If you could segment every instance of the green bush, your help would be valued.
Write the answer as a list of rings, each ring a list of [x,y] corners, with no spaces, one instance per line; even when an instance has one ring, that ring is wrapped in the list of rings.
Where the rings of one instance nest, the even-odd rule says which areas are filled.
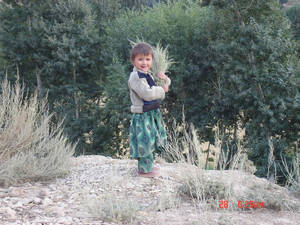
[[[291,23],[291,28],[295,37],[296,40],[300,41],[300,4],[297,4],[291,7],[286,9],[286,16],[290,19]]]

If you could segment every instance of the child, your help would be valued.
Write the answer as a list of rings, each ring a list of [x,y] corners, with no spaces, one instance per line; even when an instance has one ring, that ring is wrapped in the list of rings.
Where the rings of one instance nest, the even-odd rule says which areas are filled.
[[[154,166],[153,167],[154,157],[154,152],[166,147],[167,145],[167,138],[161,113],[159,109],[160,101],[165,98],[165,92],[168,92],[168,88],[171,82],[171,80],[163,73],[159,73],[159,78],[166,80],[164,87],[156,86],[153,76],[149,74],[153,59],[153,51],[150,45],[142,42],[137,44],[132,48],[130,57],[131,62],[134,66],[133,70],[128,81],[128,85],[130,90],[130,96],[132,104],[131,109],[132,114],[130,126],[130,157],[138,160],[138,174],[143,177],[154,177],[159,175],[159,168]]]

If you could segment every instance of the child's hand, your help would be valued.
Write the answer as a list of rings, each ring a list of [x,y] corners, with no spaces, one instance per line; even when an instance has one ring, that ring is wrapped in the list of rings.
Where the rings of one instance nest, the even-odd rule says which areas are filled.
[[[165,83],[162,87],[166,93],[167,91],[168,93],[169,88],[170,87],[166,84]]]
[[[160,72],[159,72],[157,76],[162,79],[165,80],[167,79],[167,77],[164,73]]]

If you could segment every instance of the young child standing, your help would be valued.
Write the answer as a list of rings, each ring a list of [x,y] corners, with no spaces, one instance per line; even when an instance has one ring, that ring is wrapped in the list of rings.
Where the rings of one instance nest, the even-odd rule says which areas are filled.
[[[131,104],[131,113],[132,113],[130,125],[130,157],[138,160],[138,174],[143,177],[154,177],[159,175],[159,168],[154,166],[153,165],[155,151],[160,151],[167,146],[167,138],[163,120],[159,107],[160,103],[165,97],[165,93],[168,92],[168,88],[171,82],[170,78],[163,73],[159,73],[159,77],[164,80],[166,84],[162,87],[156,85],[153,77],[150,73],[150,69],[152,65],[153,57],[153,52],[152,47],[148,44],[143,42],[135,45],[132,49],[130,58],[134,68],[130,75],[128,82],[130,92]]]

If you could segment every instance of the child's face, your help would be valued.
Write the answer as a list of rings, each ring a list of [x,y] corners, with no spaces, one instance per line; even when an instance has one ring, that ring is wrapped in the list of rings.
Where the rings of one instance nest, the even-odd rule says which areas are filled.
[[[146,73],[148,72],[152,65],[152,60],[153,62],[152,56],[151,54],[147,55],[139,54],[137,54],[132,62],[132,63],[137,69]]]

